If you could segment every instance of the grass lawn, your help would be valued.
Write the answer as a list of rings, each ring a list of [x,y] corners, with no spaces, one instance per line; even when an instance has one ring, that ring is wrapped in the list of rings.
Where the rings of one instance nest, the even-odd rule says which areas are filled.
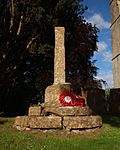
[[[86,134],[87,135],[62,135],[58,133],[57,135],[50,134],[30,131],[19,131],[13,128],[12,127],[12,126],[14,122],[14,118],[0,118],[0,150],[120,150],[120,117],[107,116],[103,118],[103,127],[98,132]]]

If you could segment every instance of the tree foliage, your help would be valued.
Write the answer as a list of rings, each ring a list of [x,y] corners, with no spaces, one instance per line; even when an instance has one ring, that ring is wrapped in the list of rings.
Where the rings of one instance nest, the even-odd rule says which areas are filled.
[[[67,81],[70,81],[74,87],[78,88],[85,88],[97,85],[94,79],[97,69],[91,59],[93,56],[95,51],[97,51],[97,45],[96,47],[98,29],[94,26],[84,20],[83,14],[87,7],[83,5],[83,0],[18,0],[0,0],[0,96],[1,102],[0,106],[2,111],[8,110],[8,107],[15,105],[15,108],[17,109],[16,105],[20,104],[21,108],[27,107],[31,103],[33,98],[37,95],[43,95],[45,88],[49,85],[53,83],[53,75],[54,71],[53,67],[54,59],[54,26],[65,26],[65,37],[66,59],[66,73]]]

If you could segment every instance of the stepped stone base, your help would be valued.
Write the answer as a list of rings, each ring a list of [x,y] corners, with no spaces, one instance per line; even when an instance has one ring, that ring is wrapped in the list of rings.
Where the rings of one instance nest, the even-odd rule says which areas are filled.
[[[101,127],[102,125],[102,120],[100,116],[79,116],[75,117],[67,116],[63,117],[55,116],[42,116],[38,117],[32,116],[31,117],[27,116],[21,116],[17,117],[16,118],[15,122],[14,127],[20,130],[25,129],[23,130],[33,129],[40,129],[44,130],[49,129],[61,129],[69,131],[74,130],[87,129]]]
[[[102,126],[102,119],[100,116],[96,116],[92,115],[92,111],[90,110],[88,106],[84,107],[77,106],[55,107],[49,107],[35,106],[29,108],[28,116],[20,116],[16,117],[14,125],[14,127],[18,129],[19,130],[26,130],[37,129],[45,131],[48,130],[58,130],[70,132],[78,130],[78,131],[85,130],[83,131],[91,129],[91,131]]]

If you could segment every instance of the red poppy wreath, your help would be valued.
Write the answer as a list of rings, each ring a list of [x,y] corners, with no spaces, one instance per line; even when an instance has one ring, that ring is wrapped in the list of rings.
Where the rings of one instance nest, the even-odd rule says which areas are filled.
[[[80,96],[77,96],[71,92],[62,92],[60,95],[59,99],[61,104],[64,106],[79,106],[84,107],[85,105],[85,99]]]

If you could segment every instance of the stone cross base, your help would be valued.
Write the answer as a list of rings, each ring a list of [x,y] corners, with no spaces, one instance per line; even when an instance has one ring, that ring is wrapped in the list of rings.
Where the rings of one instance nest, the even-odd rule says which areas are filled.
[[[44,130],[48,130],[48,132],[51,128],[51,130],[55,129],[59,130],[58,129],[65,131],[68,131],[69,133],[73,130],[87,130],[87,129],[91,130],[96,128],[96,129],[101,127],[102,125],[102,120],[100,116],[68,116],[61,117],[59,116],[17,116],[15,122],[14,127],[18,129],[19,130],[25,130],[38,129],[43,131]]]
[[[41,106],[33,106],[29,108],[28,116],[20,116],[16,117],[14,125],[14,127],[18,129],[19,130],[27,130],[38,129],[44,132],[45,131],[51,131],[51,133],[53,129],[57,131],[59,130],[65,132],[71,133],[77,130],[78,132],[82,130],[86,131],[88,130],[92,131],[92,130],[100,128],[102,125],[102,118],[99,116],[92,115],[92,113],[88,106],[84,107],[77,106],[71,107],[66,107],[50,108],[46,107],[44,108]]]
[[[67,92],[65,91],[70,92],[71,90],[71,83],[57,83],[59,84],[54,84],[50,86],[47,87],[45,91],[45,104],[43,105],[50,107],[54,107],[57,106],[55,107],[61,106],[60,102],[59,101],[59,97],[62,91],[63,92]]]

